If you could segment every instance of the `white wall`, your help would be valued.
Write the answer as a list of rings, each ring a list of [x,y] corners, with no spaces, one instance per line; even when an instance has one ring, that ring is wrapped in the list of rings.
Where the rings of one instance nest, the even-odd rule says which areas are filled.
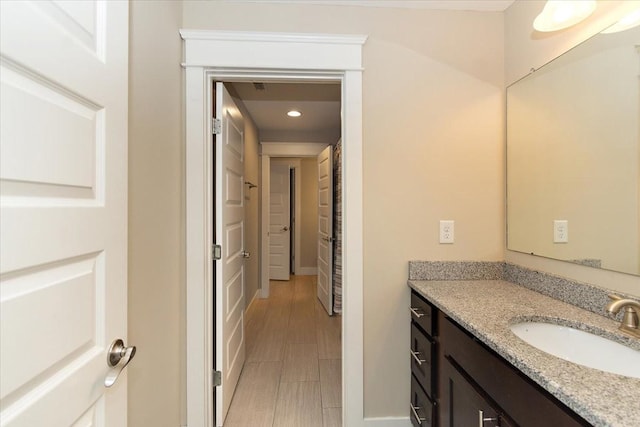
[[[624,1],[615,1],[599,2],[596,10],[590,19],[570,29],[546,34],[535,33],[532,29],[531,24],[546,2],[540,0],[517,1],[505,12],[505,72],[507,85],[512,83],[528,73],[531,68],[537,68],[610,25],[632,7],[637,7],[638,2]],[[538,257],[507,250],[505,254],[505,260],[535,269],[603,286],[607,288],[640,296],[640,279],[636,276],[585,267],[574,264]]]
[[[181,42],[178,31],[181,25],[181,2],[133,1],[130,6],[129,105],[129,299],[129,343],[137,346],[136,357],[127,368],[129,381],[128,422],[129,426],[182,426],[184,402],[184,328],[183,217],[184,173],[183,166],[182,99]]]
[[[329,6],[186,1],[183,10],[183,27],[195,29],[245,30],[259,31],[368,34],[369,38],[363,49],[364,189],[364,230],[365,412],[367,417],[406,416],[409,396],[409,362],[406,351],[409,342],[408,313],[407,262],[412,259],[450,260],[503,260],[504,249],[503,30],[503,15],[498,13],[457,12]],[[456,244],[440,245],[437,240],[439,219],[456,219]]]

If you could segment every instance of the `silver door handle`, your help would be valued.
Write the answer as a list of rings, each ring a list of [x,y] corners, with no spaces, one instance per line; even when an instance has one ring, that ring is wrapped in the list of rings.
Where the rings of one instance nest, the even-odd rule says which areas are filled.
[[[327,242],[331,242],[333,241],[333,237],[322,237],[322,241],[323,240]]]
[[[134,357],[136,353],[136,346],[125,347],[122,339],[115,339],[109,348],[107,355],[107,363],[110,368],[113,368],[108,373],[105,379],[105,387],[111,387],[117,379],[122,371]]]
[[[425,316],[425,313],[421,313],[417,311],[419,308],[410,307],[409,309],[412,314],[417,318],[421,318],[421,317]]]
[[[484,427],[484,423],[487,421],[498,421],[498,418],[489,417],[487,418],[484,417],[484,413],[483,410],[478,410],[478,426],[480,427]]]
[[[245,258],[250,258],[251,256],[250,252],[246,251],[243,250],[241,253],[242,257]]]
[[[427,421],[425,417],[420,417],[417,411],[420,410],[420,407],[415,406],[412,404],[410,404],[411,412],[418,424],[422,424],[423,421]]]
[[[281,230],[281,231],[285,232],[289,230],[289,227],[288,226],[284,226]]]
[[[423,365],[421,364],[427,361],[425,360],[420,358],[419,356],[421,353],[410,349],[411,356],[413,357],[418,364],[419,365]]]

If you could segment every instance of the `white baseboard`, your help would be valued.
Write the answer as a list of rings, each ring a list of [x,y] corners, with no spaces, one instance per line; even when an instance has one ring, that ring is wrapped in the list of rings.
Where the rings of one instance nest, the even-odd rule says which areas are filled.
[[[317,275],[317,267],[301,267],[296,271],[296,275]]]
[[[394,417],[372,418],[364,418],[364,426],[367,427],[411,427],[411,423],[409,417]]]

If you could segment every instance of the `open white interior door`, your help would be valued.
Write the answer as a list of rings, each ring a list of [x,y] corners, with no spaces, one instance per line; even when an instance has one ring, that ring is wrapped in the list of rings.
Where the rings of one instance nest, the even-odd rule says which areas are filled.
[[[290,170],[288,165],[282,164],[272,163],[270,170],[270,196],[269,227],[269,276],[270,280],[289,280],[290,245]]]
[[[333,157],[332,146],[328,146],[317,156],[318,174],[318,268],[317,296],[329,315],[333,315],[333,276],[332,272],[333,268]]]
[[[249,255],[244,251],[244,234],[245,230],[244,215],[244,123],[241,113],[223,83],[216,82],[216,118],[221,120],[220,132],[215,138],[215,232],[216,242],[222,247],[220,260],[215,261],[215,278],[216,370],[221,371],[222,383],[216,392],[216,426],[222,426],[230,405],[245,359],[245,344],[243,318],[244,312],[244,258]]]
[[[127,339],[127,201],[128,3],[103,1],[1,1],[0,6],[0,116],[0,282],[0,417],[2,426],[127,426],[127,375],[115,376],[134,354],[133,348],[121,348],[124,357],[115,370],[107,367],[107,352],[115,338]]]

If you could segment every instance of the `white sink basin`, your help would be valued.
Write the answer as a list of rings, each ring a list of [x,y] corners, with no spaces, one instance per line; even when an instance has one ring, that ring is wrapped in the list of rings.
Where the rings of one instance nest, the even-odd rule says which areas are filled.
[[[629,377],[640,378],[640,352],[631,348],[603,337],[569,327],[555,324],[540,322],[523,322],[510,326],[511,330],[520,338],[529,344],[545,352],[565,360],[588,367]]]

